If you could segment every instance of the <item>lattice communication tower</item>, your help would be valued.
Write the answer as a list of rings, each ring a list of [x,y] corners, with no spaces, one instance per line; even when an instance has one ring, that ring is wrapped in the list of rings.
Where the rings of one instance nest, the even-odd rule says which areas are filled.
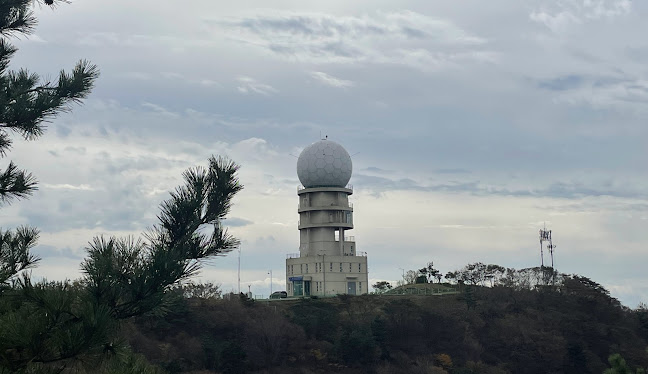
[[[544,252],[543,250],[545,243],[550,255],[551,261],[551,268],[554,269],[554,251],[556,247],[552,241],[552,230],[547,230],[545,225],[545,227],[539,231],[540,246],[541,262],[541,268],[544,268]]]

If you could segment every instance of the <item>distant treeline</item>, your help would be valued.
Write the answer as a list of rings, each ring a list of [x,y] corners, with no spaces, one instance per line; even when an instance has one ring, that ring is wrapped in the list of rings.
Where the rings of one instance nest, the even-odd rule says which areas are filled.
[[[332,372],[355,373],[583,373],[639,373],[648,366],[648,309],[643,305],[633,310],[623,306],[599,284],[585,277],[561,275],[559,284],[521,288],[527,281],[507,282],[507,270],[496,281],[479,276],[462,279],[459,294],[438,296],[375,295],[353,296],[340,295],[336,298],[265,301],[250,300],[242,296],[228,299],[189,297],[187,292],[179,292],[176,307],[166,317],[140,316],[123,326],[122,334],[135,352],[139,352],[152,364],[170,373],[198,373],[206,370],[225,373],[325,373]],[[539,273],[526,269],[522,274],[533,273]]]

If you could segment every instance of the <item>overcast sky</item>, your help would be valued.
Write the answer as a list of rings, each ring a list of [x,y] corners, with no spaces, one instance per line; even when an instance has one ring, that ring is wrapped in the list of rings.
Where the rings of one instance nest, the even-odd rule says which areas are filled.
[[[0,225],[6,229],[26,222],[43,230],[37,253],[44,259],[33,274],[51,279],[78,278],[85,245],[96,235],[137,235],[155,222],[159,204],[180,181],[183,169],[205,164],[210,155],[227,155],[241,165],[240,179],[244,186],[226,223],[241,242],[241,290],[268,295],[272,268],[274,290],[285,289],[285,254],[298,252],[296,154],[325,134],[353,154],[354,218],[357,249],[368,252],[369,280],[399,280],[403,269],[418,269],[431,260],[444,273],[476,261],[518,268],[539,266],[538,230],[545,224],[553,231],[558,271],[585,275],[599,282],[630,308],[648,300],[648,69],[648,42],[640,36],[648,33],[648,3],[627,0],[495,1],[272,1],[225,1],[77,0],[71,4],[36,10],[40,22],[33,36],[12,41],[20,48],[12,63],[48,77],[84,58],[98,65],[102,73],[89,100],[53,121],[43,137],[33,142],[17,141],[8,158],[37,175],[41,189],[31,198],[0,209]],[[202,273],[201,280],[221,283],[225,290],[237,289],[237,254],[211,260]]]

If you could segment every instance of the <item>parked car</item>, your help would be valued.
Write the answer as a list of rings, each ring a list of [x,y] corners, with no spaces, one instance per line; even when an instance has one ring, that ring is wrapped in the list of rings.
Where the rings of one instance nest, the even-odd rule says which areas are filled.
[[[270,299],[274,299],[287,298],[287,292],[285,291],[275,291],[270,295]]]

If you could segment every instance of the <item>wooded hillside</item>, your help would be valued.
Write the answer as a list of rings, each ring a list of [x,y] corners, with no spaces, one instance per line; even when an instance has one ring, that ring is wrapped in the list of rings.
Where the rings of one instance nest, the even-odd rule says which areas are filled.
[[[575,276],[565,280],[560,288],[545,287],[534,290],[518,290],[508,287],[463,286],[458,295],[425,296],[389,295],[341,296],[335,298],[268,301],[254,301],[235,297],[231,300],[190,298],[180,298],[174,312],[163,318],[141,317],[124,326],[123,334],[136,352],[140,352],[151,362],[172,373],[220,372],[225,373],[318,373],[333,372],[356,373],[601,373],[609,367],[608,357],[618,352],[634,370],[648,367],[648,309],[630,310],[608,295],[606,290],[587,278]]]

